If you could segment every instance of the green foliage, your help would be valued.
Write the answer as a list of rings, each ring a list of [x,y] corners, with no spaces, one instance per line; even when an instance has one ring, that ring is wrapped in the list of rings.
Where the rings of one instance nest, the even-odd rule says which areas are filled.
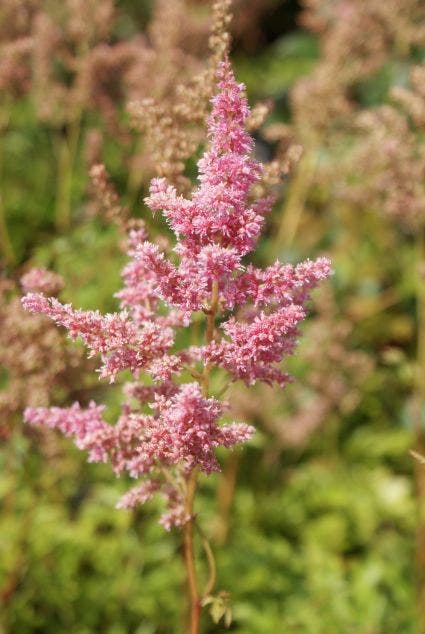
[[[255,63],[247,59],[240,59],[237,67],[239,79],[247,84],[249,92],[253,99],[270,98],[277,99],[283,96],[298,78],[309,73],[312,69],[318,53],[316,39],[307,33],[294,33],[280,39],[258,56]]]

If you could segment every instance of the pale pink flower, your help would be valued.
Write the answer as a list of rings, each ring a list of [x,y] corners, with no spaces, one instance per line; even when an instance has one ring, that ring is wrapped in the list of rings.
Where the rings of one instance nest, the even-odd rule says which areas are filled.
[[[143,368],[149,370],[149,364],[165,354],[173,344],[173,331],[169,328],[165,328],[151,321],[146,321],[140,329],[137,324],[131,320],[129,314],[123,311],[113,314],[102,315],[97,311],[74,310],[69,304],[63,304],[55,298],[48,299],[41,294],[29,293],[22,300],[24,307],[32,313],[41,313],[47,315],[57,324],[65,327],[72,339],[81,338],[90,350],[89,357],[99,352],[103,362],[99,372],[102,379],[107,377],[113,382],[117,373],[125,369],[129,369],[136,373]]]
[[[236,379],[242,379],[249,385],[253,384],[258,380],[270,383],[276,382],[282,387],[287,381],[287,376],[279,371],[275,364],[281,362],[284,356],[292,353],[296,343],[296,338],[298,334],[297,325],[305,316],[305,310],[296,304],[291,304],[270,314],[260,313],[249,323],[240,323],[232,317],[222,325],[222,329],[229,339],[223,339],[219,342],[214,341],[203,349],[205,361],[224,368]]]
[[[157,480],[153,480],[145,481],[129,490],[128,492],[121,497],[116,506],[117,509],[131,509],[150,500],[161,488],[161,482]]]
[[[249,192],[252,185],[260,179],[263,167],[250,156],[254,142],[244,127],[249,111],[243,85],[236,83],[228,61],[221,64],[219,74],[219,93],[212,100],[213,108],[208,125],[210,147],[198,163],[200,184],[189,200],[177,194],[176,190],[163,179],[153,179],[146,203],[154,211],[161,210],[178,238],[176,249],[183,259],[195,256],[203,246],[213,245],[232,248],[235,254],[241,257],[253,249],[259,236],[265,215],[271,207],[272,199],[261,199],[254,202],[249,202]]]
[[[32,268],[21,277],[20,281],[22,288],[25,292],[36,291],[54,295],[61,291],[64,286],[64,279],[58,274],[43,268]]]
[[[184,382],[183,371],[200,380],[200,365],[211,371],[214,366],[228,372],[232,381],[240,379],[249,385],[258,381],[284,386],[290,379],[280,368],[280,362],[295,349],[299,321],[304,320],[309,292],[331,272],[326,257],[292,266],[277,262],[263,271],[241,260],[255,248],[271,198],[254,199],[252,189],[261,177],[263,167],[252,157],[253,141],[244,127],[250,112],[243,86],[235,81],[229,62],[225,60],[219,68],[219,88],[208,124],[209,146],[199,162],[199,184],[189,198],[184,198],[164,179],[154,179],[146,202],[153,212],[162,211],[178,240],[170,258],[159,246],[148,241],[145,230],[130,231],[128,243],[129,262],[123,270],[123,288],[115,295],[120,301],[120,311],[109,315],[75,309],[40,293],[28,293],[22,302],[29,311],[46,315],[67,329],[71,338],[80,337],[93,355],[101,356],[100,376],[114,380],[121,370],[130,370],[135,380],[125,385],[122,413],[114,426],[103,421],[103,408],[92,403],[85,411],[78,404],[66,409],[29,409],[25,419],[32,424],[53,427],[74,438],[77,446],[88,451],[90,461],[109,461],[116,474],[125,473],[144,480],[120,499],[119,508],[130,508],[147,501],[157,492],[166,498],[167,510],[160,521],[165,527],[180,526],[190,519],[185,509],[184,481],[196,467],[207,474],[220,468],[214,451],[219,447],[230,448],[249,439],[255,429],[243,423],[218,424],[226,408],[219,400],[206,396],[199,382]],[[207,345],[193,345],[181,348],[177,330],[189,326],[200,313],[215,314],[211,307],[213,288],[216,294],[214,308],[222,317],[219,329],[216,325]],[[150,375],[152,384],[143,386],[136,381],[142,371]],[[235,308],[241,309],[237,316],[229,313]]]
[[[104,407],[91,402],[87,409],[82,409],[77,402],[69,408],[26,408],[25,421],[36,426],[41,425],[60,430],[64,435],[74,438],[77,448],[89,451],[89,461],[102,462],[109,460],[117,474],[126,471],[133,477],[151,473],[162,464],[168,467],[182,465],[187,472],[198,465],[206,474],[219,469],[214,453],[214,448],[221,446],[229,447],[249,439],[255,429],[243,423],[234,423],[220,426],[216,423],[223,413],[223,404],[215,399],[203,397],[198,383],[183,384],[170,398],[156,393],[154,402],[150,406],[154,414],[140,414],[125,406],[116,425],[110,425],[103,420]]]

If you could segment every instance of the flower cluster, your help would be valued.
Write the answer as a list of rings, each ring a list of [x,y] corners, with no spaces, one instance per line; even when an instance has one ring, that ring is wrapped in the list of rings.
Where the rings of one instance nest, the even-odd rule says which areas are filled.
[[[374,368],[373,357],[367,352],[355,347],[356,321],[361,319],[354,317],[346,306],[338,307],[334,290],[327,284],[321,287],[315,295],[315,317],[306,325],[305,336],[308,343],[302,347],[302,363],[305,367],[302,381],[297,381],[286,394],[283,402],[279,392],[275,392],[271,395],[266,393],[267,386],[259,385],[247,395],[235,389],[231,393],[232,410],[239,417],[254,419],[272,435],[275,445],[286,449],[290,447],[299,448],[305,447],[313,435],[337,418],[349,415],[359,406]]]
[[[360,133],[346,167],[346,194],[357,202],[384,213],[401,225],[404,229],[413,233],[423,226],[425,218],[425,145],[422,132],[425,120],[425,106],[423,82],[425,75],[425,65],[412,67],[410,75],[411,88],[397,87],[391,91],[391,97],[395,104],[385,104],[379,107],[364,110],[357,117],[356,122]],[[367,170],[364,164],[367,156]],[[352,183],[354,173],[356,183]]]
[[[229,447],[250,437],[252,428],[244,424],[229,424],[218,427],[217,422],[223,411],[223,404],[213,398],[203,398],[198,383],[188,383],[176,388],[173,396],[156,395],[151,407],[154,414],[143,414],[125,406],[116,425],[110,425],[104,421],[102,415],[105,408],[92,402],[87,409],[81,409],[78,403],[69,408],[27,408],[26,420],[34,425],[44,424],[49,427],[58,429],[65,435],[75,438],[77,447],[89,452],[89,462],[105,462],[109,460],[117,474],[127,471],[134,478],[151,472],[157,464],[167,467],[182,465],[187,472],[198,465],[206,474],[218,470],[218,465],[212,449],[218,446]]]
[[[148,500],[158,491],[167,499],[168,510],[163,519],[164,526],[180,525],[188,519],[185,501],[187,477],[197,469],[209,473],[219,468],[214,452],[218,446],[229,447],[248,440],[254,430],[244,423],[218,424],[225,406],[209,394],[209,377],[215,367],[228,371],[231,380],[241,379],[250,384],[260,381],[284,385],[288,378],[279,367],[280,362],[294,350],[298,333],[297,326],[305,316],[309,291],[330,274],[330,263],[325,257],[294,266],[277,263],[264,270],[245,264],[244,259],[256,246],[266,215],[274,201],[269,197],[253,199],[252,188],[262,177],[262,166],[252,157],[253,141],[245,128],[249,110],[243,87],[235,79],[228,60],[220,64],[218,75],[218,94],[214,97],[208,125],[209,147],[199,162],[199,185],[189,198],[184,198],[164,179],[153,179],[146,203],[153,212],[162,211],[177,239],[172,258],[147,240],[143,227],[129,232],[129,262],[123,271],[124,287],[117,295],[121,303],[121,311],[103,316],[97,311],[76,310],[40,293],[28,293],[23,302],[27,310],[46,315],[68,330],[71,338],[81,337],[92,355],[99,353],[102,359],[100,375],[114,381],[119,371],[128,369],[136,380],[125,387],[126,401],[117,425],[110,425],[102,419],[103,408],[94,404],[84,411],[77,403],[67,409],[28,409],[25,419],[32,424],[53,427],[74,438],[79,448],[87,450],[91,461],[109,461],[117,474],[124,472],[135,478],[146,478],[119,501],[119,507],[128,508]],[[206,317],[205,341],[185,349],[178,349],[177,329],[190,327],[202,313]],[[142,386],[137,380],[142,372],[150,376],[150,385]]]
[[[378,0],[302,0],[301,23],[319,36],[320,58],[312,73],[300,79],[292,90],[290,98],[294,114],[297,136],[306,141],[313,135],[322,138],[353,113],[357,105],[353,95],[359,82],[371,77],[388,62],[399,55],[405,60],[423,40],[423,9],[421,0],[389,0],[385,2]]]
[[[59,398],[63,402],[77,393],[83,393],[82,378],[93,374],[93,363],[84,360],[81,349],[67,345],[66,339],[50,321],[42,315],[32,315],[24,311],[20,302],[19,289],[13,281],[4,279],[0,281],[0,365],[8,380],[0,391],[0,438],[7,438],[13,428],[15,418],[27,406],[46,406]],[[49,292],[57,292],[61,285],[61,279],[59,275],[38,269],[31,269],[21,279],[21,284],[25,290],[37,288]]]
[[[20,278],[20,282],[24,291],[40,291],[40,292],[54,295],[61,291],[65,285],[62,277],[56,273],[42,268],[32,268]]]

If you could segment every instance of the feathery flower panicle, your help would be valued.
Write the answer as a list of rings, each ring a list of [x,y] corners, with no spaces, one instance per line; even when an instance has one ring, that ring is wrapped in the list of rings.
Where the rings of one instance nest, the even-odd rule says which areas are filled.
[[[60,292],[64,286],[64,281],[62,277],[56,273],[42,268],[32,268],[20,278],[20,282],[23,290],[27,292],[32,291],[38,291],[49,294],[54,295]]]
[[[213,448],[220,446],[229,447],[248,440],[254,430],[244,423],[218,426],[217,422],[223,412],[223,404],[212,398],[204,398],[197,383],[183,385],[170,397],[157,394],[151,406],[154,414],[146,415],[134,412],[126,405],[116,425],[110,425],[104,421],[102,415],[105,408],[92,402],[87,409],[81,409],[78,403],[69,408],[27,408],[25,415],[26,421],[34,426],[43,425],[61,431],[64,435],[74,438],[77,448],[88,451],[90,462],[105,462],[109,460],[116,474],[126,471],[132,478],[155,473],[157,466],[168,467],[181,466],[186,473],[197,466],[207,474],[219,469]],[[134,495],[126,495],[118,506],[128,507]]]
[[[178,238],[176,250],[183,260],[195,258],[205,246],[214,245],[223,249],[231,249],[240,258],[253,250],[260,233],[265,214],[271,209],[272,199],[261,199],[252,204],[248,204],[248,193],[252,185],[260,179],[262,169],[259,163],[249,156],[254,144],[244,125],[249,113],[248,105],[241,85],[235,82],[228,62],[223,62],[219,74],[219,94],[212,99],[213,107],[208,126],[210,147],[198,163],[200,185],[189,200],[179,196],[174,188],[163,179],[153,179],[146,203],[154,211],[161,210]]]
[[[18,287],[9,279],[0,280],[0,365],[7,374],[7,381],[0,391],[0,438],[7,438],[11,432],[17,417],[26,406],[47,406],[59,398],[62,402],[73,398],[73,394],[82,392],[81,377],[93,374],[94,366],[92,362],[84,361],[82,349],[67,345],[66,339],[50,321],[42,315],[32,315],[24,311],[21,304]],[[25,289],[37,287],[50,292],[57,292],[62,283],[59,275],[39,269],[31,269],[21,279],[21,284]]]
[[[93,213],[99,213],[99,215],[104,215],[105,219],[118,225],[124,224],[127,219],[129,214],[129,210],[121,206],[119,197],[110,180],[105,165],[97,163],[93,165],[90,170],[91,187],[93,191],[94,205]]]
[[[303,139],[306,146],[318,138],[329,142],[333,131],[350,121],[357,108],[356,102],[353,98],[353,90],[359,82],[372,78],[377,71],[396,58],[409,59],[409,53],[414,58],[414,49],[424,41],[423,0],[334,0],[302,0],[301,24],[317,34],[321,55],[312,73],[296,82],[290,96],[297,138]]]
[[[302,360],[306,367],[303,380],[296,383],[286,395],[283,403],[280,393],[266,394],[267,386],[259,385],[248,394],[233,389],[230,397],[235,415],[255,420],[272,435],[275,444],[283,448],[294,447],[303,448],[315,433],[339,416],[347,416],[359,405],[374,367],[374,363],[370,354],[355,347],[355,322],[347,316],[350,312],[346,306],[339,307],[333,290],[327,285],[322,287],[315,295],[315,317],[306,325],[305,334],[308,343],[302,350]]]
[[[343,191],[348,198],[386,215],[412,233],[418,232],[425,223],[425,145],[423,131],[425,127],[425,93],[423,83],[425,76],[425,64],[411,68],[410,79],[411,87],[396,87],[391,92],[391,97],[395,104],[387,104],[361,111],[355,120],[360,133],[346,163],[343,174],[345,181]],[[367,169],[364,163],[367,158]],[[353,185],[353,173],[355,177]]]
[[[130,508],[147,501],[157,492],[166,499],[167,510],[161,521],[166,528],[192,520],[187,508],[188,480],[197,468],[207,474],[220,469],[214,452],[217,447],[232,447],[249,439],[255,429],[243,423],[219,424],[226,405],[209,395],[209,376],[215,367],[227,372],[232,380],[241,379],[249,385],[259,381],[283,387],[290,378],[280,369],[280,362],[295,349],[299,321],[304,320],[309,292],[330,273],[330,264],[326,257],[292,266],[277,262],[264,270],[243,263],[243,259],[255,248],[267,213],[274,201],[269,197],[253,199],[252,190],[262,177],[263,166],[252,157],[253,141],[245,128],[250,112],[243,85],[237,83],[227,59],[219,65],[217,94],[212,100],[212,110],[208,123],[209,146],[199,162],[198,188],[186,199],[164,178],[153,179],[146,203],[152,211],[163,213],[177,239],[172,260],[156,245],[148,241],[144,228],[129,232],[128,249],[130,260],[123,270],[123,289],[116,294],[121,311],[109,315],[75,309],[41,293],[28,293],[22,302],[29,311],[46,315],[67,329],[71,338],[81,337],[92,355],[101,355],[100,375],[113,381],[121,370],[130,370],[135,379],[124,387],[124,402],[121,416],[114,426],[103,421],[103,408],[93,403],[84,411],[77,403],[67,409],[27,409],[25,418],[30,424],[52,427],[73,438],[79,448],[87,450],[91,461],[109,461],[116,474],[125,473],[142,480],[121,499],[117,507]],[[207,317],[206,342],[178,350],[176,329],[188,327],[199,317],[199,311]],[[141,371],[150,375],[150,384],[144,386],[137,381]],[[231,314],[237,308],[244,308],[239,314]]]

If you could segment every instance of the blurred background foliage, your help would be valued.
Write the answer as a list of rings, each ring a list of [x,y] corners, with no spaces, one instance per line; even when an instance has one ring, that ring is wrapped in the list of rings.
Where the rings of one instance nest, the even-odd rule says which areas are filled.
[[[335,274],[327,288],[317,294],[299,351],[289,365],[297,381],[282,393],[235,387],[230,397],[237,415],[253,422],[259,431],[247,451],[222,457],[223,472],[204,481],[197,505],[216,549],[220,588],[231,593],[234,619],[229,631],[245,634],[300,633],[311,634],[407,634],[416,632],[415,534],[418,526],[413,458],[408,454],[415,435],[413,420],[416,330],[417,228],[406,227],[382,212],[379,195],[361,197],[349,188],[365,177],[350,160],[360,134],[352,115],[387,103],[392,86],[409,86],[409,69],[423,59],[423,39],[407,36],[401,19],[384,50],[357,51],[361,72],[346,75],[342,63],[337,95],[349,96],[352,109],[327,113],[325,123],[314,120],[325,112],[335,94],[331,91],[302,93],[302,81],[311,77],[336,53],[326,49],[330,30],[313,28],[305,13],[338,23],[344,7],[360,14],[375,3],[331,0],[321,3],[271,0],[239,1],[235,10],[233,56],[238,78],[246,83],[251,102],[273,99],[274,107],[264,132],[257,133],[258,153],[269,159],[283,139],[270,133],[274,125],[286,125],[305,149],[299,165],[284,184],[257,257],[266,264],[276,257],[293,262],[325,252],[332,257]],[[166,534],[148,506],[131,515],[113,508],[126,483],[112,480],[107,467],[88,464],[70,442],[48,432],[23,429],[21,411],[32,383],[25,377],[14,407],[3,407],[0,491],[0,632],[8,633],[79,634],[170,634],[184,631],[182,597],[184,580],[178,533]],[[154,234],[164,229],[159,220],[149,218],[141,202],[151,173],[137,173],[138,133],[132,130],[117,86],[117,121],[112,122],[96,104],[80,114],[68,192],[61,172],[61,144],[77,120],[46,112],[44,105],[56,96],[5,81],[0,86],[0,228],[5,279],[11,284],[4,296],[4,306],[16,295],[13,284],[30,265],[41,265],[61,273],[66,280],[65,299],[81,307],[113,311],[123,263],[119,228],[87,211],[91,203],[88,178],[90,152],[99,154],[132,216],[145,218]],[[123,0],[116,3],[117,16],[104,37],[109,44],[128,40],[148,30],[155,2]],[[52,383],[50,401],[59,404],[92,398],[107,401],[113,414],[119,393],[81,375]],[[185,24],[181,47],[199,61],[206,52],[200,43],[211,18],[209,2],[186,2],[187,21],[200,23],[197,30]],[[14,39],[8,11],[38,13],[39,2],[5,2],[0,11],[0,39],[5,47]],[[2,357],[15,350],[21,331],[11,328],[5,307],[0,315]],[[69,195],[69,217],[58,221],[58,201]],[[377,170],[373,156],[388,150],[376,143],[363,169]],[[0,381],[7,394],[13,372],[5,362]],[[225,630],[204,621],[204,631],[211,634]],[[22,20],[15,19],[16,36],[25,36]],[[86,140],[96,130],[100,151]],[[119,63],[104,81],[116,81]],[[128,174],[132,169],[140,179],[131,185]],[[68,83],[66,67],[57,69],[63,81]]]

